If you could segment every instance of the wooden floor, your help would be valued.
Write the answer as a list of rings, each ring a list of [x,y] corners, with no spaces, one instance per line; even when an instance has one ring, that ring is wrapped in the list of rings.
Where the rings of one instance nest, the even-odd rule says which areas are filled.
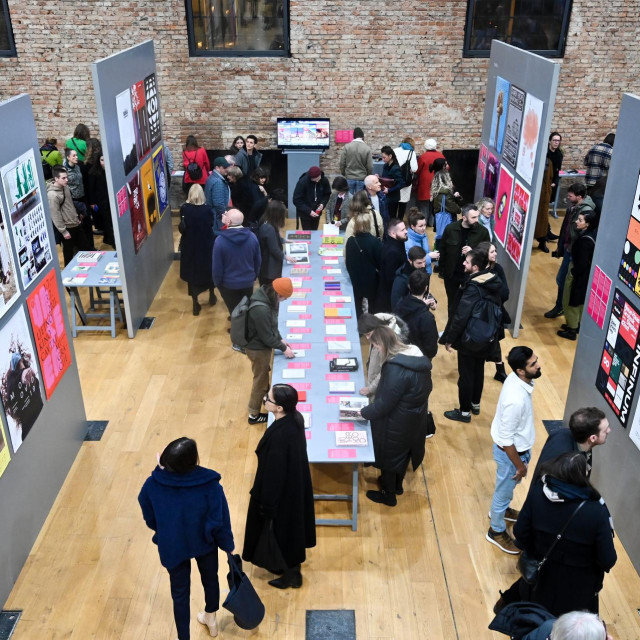
[[[75,343],[88,419],[110,421],[102,442],[84,444],[5,607],[24,610],[14,640],[108,639],[175,640],[168,578],[142,519],[136,498],[142,483],[155,466],[155,455],[172,439],[186,434],[198,440],[202,464],[221,472],[237,544],[241,549],[249,490],[255,469],[255,448],[264,428],[247,425],[245,409],[250,379],[248,359],[230,349],[225,308],[204,306],[199,318],[191,315],[191,304],[174,263],[148,315],[157,317],[154,327],[130,341],[122,330],[115,340],[105,335],[82,334]],[[441,412],[457,405],[455,355],[441,350],[434,362],[431,406],[439,429],[436,437],[428,441],[424,465],[407,477],[406,490],[394,510],[370,502],[363,496],[377,475],[371,467],[361,472],[359,529],[319,527],[317,547],[311,550],[303,567],[305,583],[301,590],[279,591],[267,586],[268,573],[248,566],[248,573],[265,603],[268,614],[260,628],[251,633],[240,630],[224,609],[220,618],[221,638],[304,639],[306,609],[355,609],[358,640],[463,639],[505,638],[486,630],[498,592],[516,578],[514,557],[503,553],[485,540],[494,475],[489,428],[501,385],[492,379],[494,365],[488,365],[481,415],[469,425],[447,422]],[[532,346],[541,359],[543,375],[534,392],[538,452],[546,436],[541,420],[562,418],[576,343],[560,339],[554,334],[562,320],[546,321],[541,315],[554,304],[557,260],[534,250],[520,342]],[[601,600],[602,614],[615,640],[637,640],[640,636],[639,604],[640,580],[620,546],[618,563],[606,580]],[[329,491],[350,480],[346,468],[314,469],[315,488]],[[192,639],[210,637],[194,618],[203,602],[196,570],[192,590]],[[435,295],[443,304],[446,299],[441,280],[434,278]],[[520,506],[527,488],[516,489],[515,506]],[[444,328],[444,303],[437,313],[439,328]],[[507,337],[502,348],[507,353],[514,341]],[[334,504],[333,514],[347,508]],[[227,571],[220,570],[222,588]]]

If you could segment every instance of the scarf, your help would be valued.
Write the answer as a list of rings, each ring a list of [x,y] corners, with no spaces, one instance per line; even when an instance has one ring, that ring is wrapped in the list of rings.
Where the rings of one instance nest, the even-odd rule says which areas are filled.
[[[557,479],[548,475],[544,475],[542,479],[543,485],[543,490],[546,497],[553,502],[561,502],[573,500],[588,500],[593,498],[593,494],[590,487],[580,487]]]

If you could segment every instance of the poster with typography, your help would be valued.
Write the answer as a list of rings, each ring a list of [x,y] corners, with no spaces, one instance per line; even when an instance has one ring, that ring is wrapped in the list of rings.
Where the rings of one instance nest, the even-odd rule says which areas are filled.
[[[138,165],[138,157],[133,113],[131,101],[131,91],[127,89],[116,96],[116,104],[120,142],[125,174],[126,176]]]
[[[516,169],[518,174],[531,186],[538,144],[544,104],[542,101],[528,93],[526,96],[524,110]]]
[[[513,194],[511,208],[511,213],[509,217],[506,249],[508,254],[519,269],[522,255],[522,248],[524,244],[526,225],[530,202],[530,193],[520,181],[516,179]]]
[[[52,254],[41,190],[38,179],[37,166],[33,150],[29,149],[18,158],[7,164],[0,171],[9,210],[8,219],[11,226],[15,249],[18,257],[18,267],[21,277],[22,285],[25,290],[52,259]]]
[[[587,313],[594,321],[600,329],[604,329],[604,323],[612,286],[612,281],[597,264],[594,269],[594,273],[588,297],[587,308]]]
[[[47,399],[50,399],[56,387],[71,364],[71,354],[65,327],[63,312],[60,300],[55,270],[51,269],[32,293],[27,300],[32,329]]]
[[[479,153],[478,168],[481,176],[484,180],[486,170],[486,166],[488,154],[488,149],[483,143],[481,145]]]
[[[618,278],[637,295],[640,296],[640,176],[639,176],[635,193],[630,212],[631,215],[618,271]]]
[[[7,420],[10,438],[14,452],[18,450],[35,423],[43,407],[40,385],[40,380],[33,346],[24,310],[21,306],[0,331],[0,396]]]
[[[502,155],[502,159],[515,169],[517,162],[518,147],[525,102],[526,93],[514,85],[510,87],[509,99]]]
[[[150,139],[150,144],[152,148],[160,141],[162,136],[161,129],[159,103],[157,89],[156,75],[153,73],[145,78],[144,83],[145,97]]]
[[[0,420],[0,478],[8,466],[10,460],[10,453],[9,448],[4,429],[1,419]]]
[[[159,218],[161,219],[169,204],[169,198],[166,175],[163,147],[161,145],[153,155],[153,170],[156,189],[159,214]]]
[[[503,143],[507,117],[507,109],[509,97],[510,82],[497,75],[493,106],[489,145],[495,149],[499,156],[502,152]]]
[[[140,179],[137,172],[132,179],[127,184],[129,207],[131,214],[131,221],[134,245],[136,255],[147,237],[147,226],[145,218]]]
[[[483,191],[483,196],[495,200],[498,182],[499,171],[500,167],[500,162],[494,154],[490,153],[487,157]]]
[[[636,363],[640,360],[640,344],[638,340],[640,328],[640,313],[623,294],[621,290],[615,290],[609,323],[596,380],[596,387],[611,407],[621,424],[626,428],[631,413],[631,409],[638,384],[638,374],[640,370]]]
[[[495,225],[494,232],[495,236],[503,247],[505,246],[510,208],[513,185],[513,176],[504,165],[502,165],[498,185],[496,197],[495,216]]]
[[[131,98],[133,113],[133,117],[138,157],[139,161],[143,158],[150,152],[151,148],[148,118],[143,80],[131,86]]]
[[[6,213],[0,197],[0,317],[2,317],[19,297],[19,293],[15,271],[15,267],[6,225]]]
[[[140,173],[140,177],[141,191],[145,214],[147,229],[147,233],[151,234],[153,228],[157,223],[159,219],[157,199],[155,183],[153,172],[152,158],[149,158],[141,168]]]

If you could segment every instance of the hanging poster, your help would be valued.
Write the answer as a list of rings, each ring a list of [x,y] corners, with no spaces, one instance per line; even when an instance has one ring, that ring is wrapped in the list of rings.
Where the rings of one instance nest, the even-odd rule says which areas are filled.
[[[640,270],[640,177],[639,177],[634,198],[631,209],[631,216],[618,272],[619,279],[640,297],[640,280],[639,276]]]
[[[159,218],[161,219],[165,212],[169,204],[169,197],[166,176],[163,147],[161,145],[153,155],[153,170],[155,182],[159,213]]]
[[[117,193],[116,197],[117,203],[118,212],[118,216],[121,217],[125,214],[128,209],[128,198],[127,189],[124,185]]]
[[[116,104],[121,150],[123,160],[125,177],[135,168],[138,163],[138,157],[133,113],[131,102],[131,91],[127,89],[116,96]]]
[[[2,180],[9,209],[9,220],[11,225],[23,288],[26,289],[30,284],[52,259],[52,255],[41,191],[38,179],[37,166],[33,151],[29,149],[18,158],[1,168]]]
[[[147,227],[145,219],[140,180],[138,172],[127,184],[129,206],[131,213],[131,219],[133,238],[136,255],[147,237]]]
[[[133,117],[136,140],[138,159],[141,160],[148,154],[151,148],[148,118],[146,106],[144,87],[143,82],[139,81],[131,87],[131,99],[133,111]]]
[[[0,332],[0,395],[6,416],[13,452],[17,451],[33,426],[43,407],[38,370],[35,361],[35,354],[24,310],[21,306]]]
[[[0,419],[0,478],[4,472],[10,461],[10,455],[9,448],[4,429],[3,425]]]
[[[638,341],[640,326],[640,313],[625,297],[621,290],[615,289],[610,320],[596,380],[596,387],[609,404],[625,429],[629,420],[634,397],[638,383],[638,373],[640,369],[636,364],[640,359],[640,345]]]
[[[150,136],[150,142],[152,148],[160,141],[162,136],[161,129],[159,103],[157,92],[156,74],[154,73],[144,79],[144,84],[148,121]]]
[[[151,234],[153,228],[159,220],[157,198],[153,170],[152,158],[149,158],[141,168],[140,173],[140,178],[142,198],[144,207],[147,230],[148,234]]]
[[[503,161],[506,161],[515,169],[517,161],[518,150],[526,93],[514,85],[510,87],[509,99],[502,156]]]
[[[630,438],[639,450],[640,448],[640,411],[636,410],[633,419],[629,432]],[[0,469],[1,467],[1,461],[0,463]]]
[[[57,284],[55,272],[52,268],[29,297],[27,301],[31,323],[47,399],[50,399],[56,387],[71,364],[71,356]]]
[[[500,163],[496,156],[494,154],[490,153],[487,158],[483,192],[483,196],[495,200],[498,182]]]
[[[509,218],[506,251],[519,269],[520,265],[528,212],[530,203],[530,193],[520,181],[516,179],[512,200],[511,213]]]
[[[493,106],[489,145],[495,149],[499,156],[502,152],[502,148],[505,130],[506,120],[507,112],[506,114],[509,96],[510,82],[497,75]]]
[[[5,221],[6,217],[4,207],[0,198],[0,317],[2,317],[15,301],[18,299],[19,295],[12,252],[9,240]]]
[[[494,234],[502,246],[505,246],[509,215],[511,207],[511,199],[513,188],[513,176],[504,165],[502,165],[498,184],[495,211],[495,223]]]
[[[483,179],[485,176],[487,159],[488,155],[488,151],[487,147],[482,143],[479,153],[478,168]]]
[[[594,321],[600,329],[603,329],[612,285],[612,281],[597,264],[595,267],[587,304],[587,313]]]
[[[518,174],[531,186],[532,181],[542,117],[544,103],[540,100],[530,94],[526,95],[520,142],[516,169]]]

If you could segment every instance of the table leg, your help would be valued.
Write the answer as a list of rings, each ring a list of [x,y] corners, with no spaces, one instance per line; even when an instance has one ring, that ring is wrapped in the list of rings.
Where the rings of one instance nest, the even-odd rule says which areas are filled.
[[[115,297],[117,294],[115,288],[110,288],[109,293],[110,291],[110,312],[111,330],[111,334],[112,338],[116,338],[116,331],[115,308]]]
[[[75,339],[77,336],[77,322],[76,315],[75,292],[73,289],[67,289],[70,297],[71,313],[70,312],[71,323],[72,335]]]
[[[358,465],[354,463],[353,467],[352,490],[352,531],[357,531],[358,505]]]

